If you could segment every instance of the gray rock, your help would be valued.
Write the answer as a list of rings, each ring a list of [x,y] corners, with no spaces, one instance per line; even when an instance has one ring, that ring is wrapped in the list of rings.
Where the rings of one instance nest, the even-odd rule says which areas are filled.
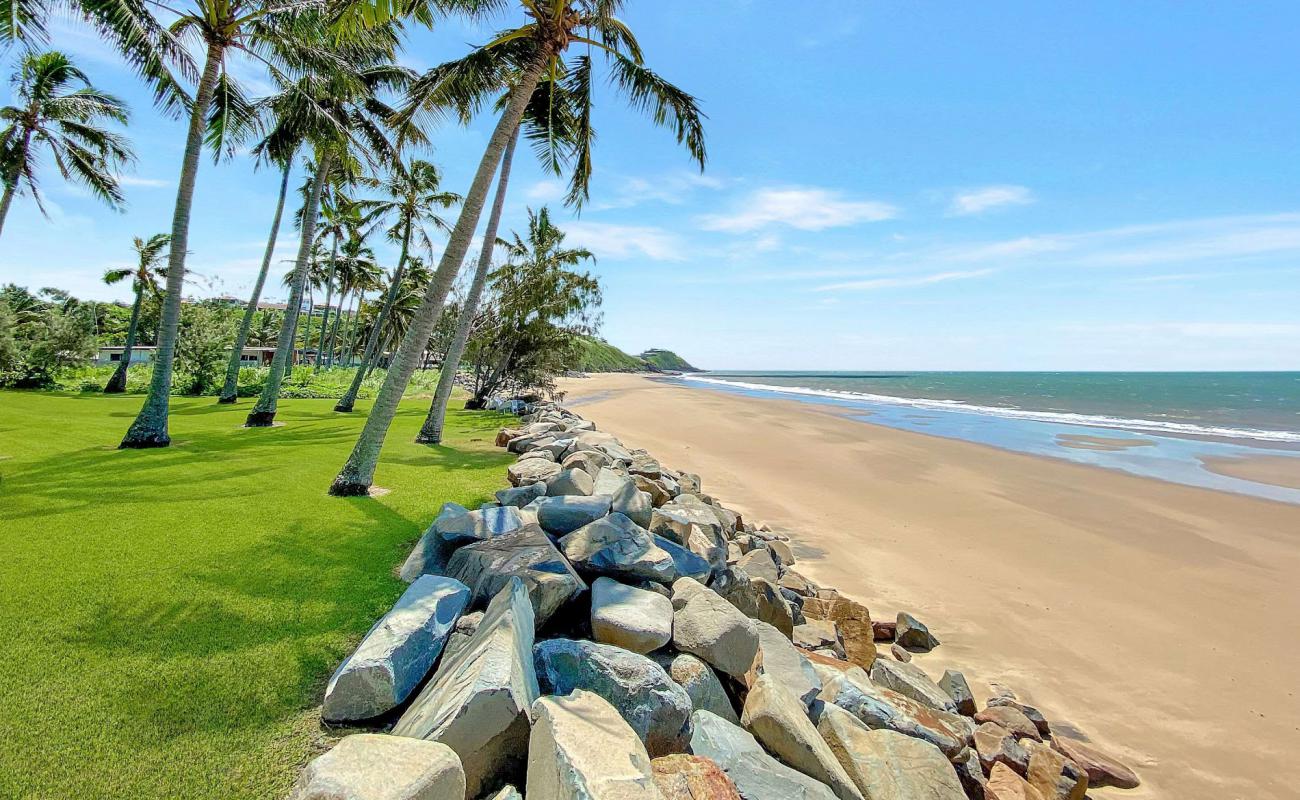
[[[469,642],[484,616],[484,611],[478,611],[461,615],[449,636],[443,650],[443,661],[449,661]]]
[[[650,530],[679,544],[706,559],[717,569],[724,568],[726,560],[726,540],[723,533],[723,526],[712,508],[690,495],[685,495],[656,508],[652,515]]]
[[[524,507],[536,499],[546,495],[546,483],[539,482],[522,486],[499,490],[495,494],[498,501],[504,506]]]
[[[534,647],[534,661],[540,687],[545,694],[564,695],[579,689],[595,693],[611,704],[642,740],[652,757],[684,751],[690,737],[691,701],[685,690],[672,681],[659,665],[646,657],[618,647],[583,640],[554,639],[540,642]]]
[[[458,754],[464,767],[467,793],[445,797],[477,797],[486,789],[517,780],[523,773],[530,726],[530,709],[539,692],[533,665],[534,614],[524,582],[513,577],[489,605],[483,619],[468,643],[452,659],[444,659],[437,672],[394,726],[393,735],[443,742]]]
[[[734,724],[739,725],[739,717],[717,675],[709,665],[696,656],[686,653],[660,653],[650,655],[668,674],[671,679],[686,691],[695,710],[706,710]]]
[[[927,652],[938,646],[939,642],[930,632],[927,627],[911,615],[905,612],[899,612],[897,616],[895,640],[899,645],[909,649]]]
[[[768,548],[750,549],[739,561],[737,566],[746,572],[749,576],[764,579],[774,586],[779,584],[780,578],[777,564]]]
[[[543,626],[560,607],[586,590],[586,585],[538,526],[529,525],[509,534],[464,546],[454,553],[447,566],[447,574],[466,584],[471,590],[471,607],[478,608],[498,594],[514,576],[522,579],[532,601],[538,627]]]
[[[589,692],[579,690],[567,697],[542,697],[533,706],[534,725],[529,739],[526,793],[528,800],[663,800],[654,782],[650,758],[636,735],[605,700]]]
[[[537,501],[538,523],[548,532],[561,537],[607,515],[610,510],[610,497],[603,495],[593,496],[554,496],[543,498]]]
[[[788,637],[793,635],[794,625],[794,613],[789,603],[773,584],[764,579],[751,576],[738,566],[725,568],[712,585],[715,591],[748,617],[766,622],[781,630]]]
[[[896,643],[892,643],[890,648],[890,652],[893,658],[899,662],[909,662],[913,659],[911,653]]]
[[[764,751],[752,734],[708,711],[696,710],[692,716],[691,753],[711,759],[725,771],[744,800],[835,800],[836,796],[828,786],[778,761]]]
[[[779,586],[784,589],[787,589],[801,596],[807,597],[816,595],[817,586],[800,573],[790,569],[786,569],[783,573],[779,582]]]
[[[807,706],[811,704],[822,689],[822,680],[812,665],[794,646],[787,636],[768,623],[756,621],[755,625],[759,636],[759,656],[745,682],[750,685],[756,682],[758,675],[771,675]]]
[[[829,786],[840,800],[863,800],[862,795],[807,716],[807,708],[800,699],[779,683],[772,674],[764,674],[749,688],[741,718],[742,724],[769,751],[786,764]]]
[[[953,702],[958,712],[965,716],[973,716],[976,712],[976,705],[973,694],[965,677],[960,671],[946,670],[945,671],[938,684]]]
[[[893,730],[934,744],[950,759],[958,757],[969,741],[971,733],[968,721],[961,717],[931,708],[883,687],[875,686],[861,667],[854,666],[825,682],[819,700],[834,704],[851,713],[869,728]]]
[[[564,536],[559,542],[560,549],[578,571],[582,573],[608,576],[629,580],[647,580],[670,583],[680,576],[672,553],[656,544],[656,537],[621,513],[616,512],[596,520]]]
[[[593,493],[611,496],[611,510],[627,516],[640,526],[646,527],[650,525],[654,508],[651,496],[637,488],[636,481],[607,467],[601,469],[597,475],[593,487]]]
[[[513,785],[506,785],[495,793],[484,799],[486,800],[524,800],[523,796]]]
[[[758,650],[758,634],[753,622],[720,596],[693,579],[683,577],[673,584],[674,625],[673,642],[677,650],[697,655],[719,671],[741,680],[752,665]]]
[[[521,462],[527,459],[540,459],[551,462],[557,462],[555,455],[551,449],[535,449],[523,453],[518,456],[517,461]]]
[[[773,556],[783,573],[788,568],[797,562],[791,547],[787,542],[779,540],[771,540],[768,546]]]
[[[654,508],[659,508],[668,503],[673,499],[673,495],[669,494],[666,488],[658,482],[639,475],[632,476],[632,478],[638,490],[642,491],[649,495]]]
[[[507,469],[507,477],[512,486],[516,487],[545,481],[561,472],[561,465],[542,459],[527,459],[510,465]]]
[[[837,657],[843,658],[843,653],[834,624],[827,620],[809,619],[803,624],[795,626],[792,632],[792,639],[795,645],[805,649],[815,651],[825,649],[829,649],[837,653]]]
[[[547,495],[552,497],[561,496],[590,496],[594,485],[594,480],[586,471],[576,468],[571,469],[563,469],[554,476],[547,480]]]
[[[984,773],[977,752],[972,748],[967,748],[965,754],[952,763],[958,779],[967,797],[973,800],[984,800],[987,779]],[[1082,798],[1074,798],[1071,800],[1082,800]],[[1052,800],[1052,798],[1044,798],[1044,800]]]
[[[389,611],[377,621],[354,652],[340,664],[327,685],[322,708],[322,718],[331,722],[364,720],[389,712],[405,701],[425,677],[443,649],[447,638],[469,599],[469,589],[455,579],[425,574],[413,582]]]
[[[659,649],[671,641],[674,610],[670,600],[663,595],[626,585],[606,577],[599,577],[592,585],[591,624],[594,639],[599,642],[621,647],[630,651],[643,654]]]
[[[599,451],[586,449],[576,451],[566,456],[562,462],[562,468],[567,469],[581,469],[594,479],[598,477],[599,473],[611,463],[611,459],[605,454]],[[601,492],[611,494],[610,492]]]
[[[991,697],[988,703],[989,707],[1003,706],[1013,708],[1019,711],[1032,722],[1039,734],[1046,736],[1050,734],[1050,725],[1041,711],[1034,707],[1021,703],[1012,697],[1000,696]]]
[[[940,750],[930,743],[889,730],[871,730],[847,712],[831,704],[824,704],[816,728],[866,800],[967,800],[954,768]]]
[[[434,527],[444,540],[456,547],[471,542],[482,541],[511,532],[523,526],[524,521],[518,508],[510,506],[498,506],[452,515],[445,520],[442,515],[434,522]]]
[[[889,689],[930,707],[954,714],[958,713],[956,704],[942,688],[928,677],[923,670],[914,664],[886,659],[876,659],[871,668],[870,677],[872,682]]]
[[[465,796],[465,776],[458,756],[451,748],[439,743],[379,734],[357,734],[343,738],[328,752],[316,758],[304,768],[288,800],[459,800]]]
[[[636,455],[633,459],[628,471],[633,474],[638,474],[651,479],[658,479],[662,473],[662,468],[658,461],[647,455]]]

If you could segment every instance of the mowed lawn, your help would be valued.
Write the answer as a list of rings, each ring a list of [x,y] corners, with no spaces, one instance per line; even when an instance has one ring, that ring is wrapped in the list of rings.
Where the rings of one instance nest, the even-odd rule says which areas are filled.
[[[444,501],[478,504],[504,485],[504,467],[511,459],[491,445],[503,415],[481,412],[450,412],[446,447],[432,448],[411,443],[429,401],[408,399],[394,424],[375,483],[392,492],[379,498],[331,499],[325,490],[355,441],[369,403],[350,416],[333,413],[331,400],[282,400],[278,419],[284,427],[248,431],[240,427],[251,401],[220,407],[210,398],[174,399],[169,450],[119,451],[115,447],[143,398],[0,392],[0,731],[0,798],[281,798],[322,740],[317,708],[328,675],[405,587],[393,572]]]

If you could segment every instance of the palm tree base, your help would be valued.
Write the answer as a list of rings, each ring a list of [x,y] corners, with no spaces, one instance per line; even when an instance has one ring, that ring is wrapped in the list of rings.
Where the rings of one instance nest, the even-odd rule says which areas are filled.
[[[112,394],[125,393],[125,386],[118,385],[110,381],[101,391],[105,394]]]
[[[441,437],[431,434],[427,434],[422,431],[415,437],[414,441],[419,444],[438,445],[441,443]]]
[[[370,491],[370,486],[367,484],[340,479],[336,479],[332,484],[328,492],[331,496],[342,497],[347,497],[368,496]]]
[[[164,448],[170,446],[170,437],[165,433],[153,433],[137,434],[129,431],[127,435],[119,445],[118,449],[147,449]]]
[[[275,411],[254,411],[250,412],[246,419],[245,426],[250,428],[257,427],[272,427],[276,415]]]
[[[352,412],[354,408],[352,403],[344,403],[341,401],[332,409],[336,412],[347,413]]]
[[[237,400],[237,395],[232,395],[230,396],[220,396],[217,401],[218,404],[234,404]]]

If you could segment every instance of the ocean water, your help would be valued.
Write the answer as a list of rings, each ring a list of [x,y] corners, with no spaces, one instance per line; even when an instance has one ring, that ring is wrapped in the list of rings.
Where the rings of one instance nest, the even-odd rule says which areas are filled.
[[[1207,469],[1206,459],[1245,459],[1259,456],[1300,458],[1300,372],[1187,373],[909,372],[713,372],[681,377],[683,385],[839,406],[863,421],[1077,462],[1192,485],[1300,504],[1300,489],[1235,478]]]

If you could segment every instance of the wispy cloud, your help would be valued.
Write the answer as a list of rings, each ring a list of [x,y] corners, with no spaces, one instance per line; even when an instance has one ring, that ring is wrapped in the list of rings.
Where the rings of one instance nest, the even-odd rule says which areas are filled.
[[[159,179],[146,178],[137,176],[121,175],[117,176],[118,181],[122,186],[145,188],[164,188],[172,185],[171,181]]]
[[[667,230],[656,227],[582,221],[575,221],[563,225],[569,241],[590,249],[597,258],[624,259],[640,256],[658,261],[680,261],[686,258],[686,247],[679,237]]]
[[[956,216],[976,215],[994,209],[1009,206],[1030,204],[1036,200],[1028,187],[1014,185],[991,185],[958,192],[953,198],[949,210],[950,214]]]
[[[552,179],[544,179],[536,182],[524,192],[525,197],[531,201],[539,203],[547,203],[561,201],[566,193],[566,187],[562,182]]]
[[[989,268],[980,270],[951,271],[919,275],[910,275],[878,278],[829,284],[816,287],[814,291],[824,292],[833,291],[869,291],[883,289],[925,286],[955,281],[972,279],[986,276],[997,271]]]
[[[651,202],[678,205],[685,203],[699,190],[718,190],[727,186],[727,181],[716,176],[687,171],[680,171],[652,177],[628,176],[618,181],[601,201],[592,206],[593,210],[628,208]]]
[[[812,187],[762,188],[745,199],[738,210],[730,214],[706,215],[699,219],[700,226],[707,230],[735,233],[743,233],[774,225],[783,225],[806,231],[817,231],[891,219],[898,216],[898,209],[893,205],[878,201],[845,197],[841,192]]]

